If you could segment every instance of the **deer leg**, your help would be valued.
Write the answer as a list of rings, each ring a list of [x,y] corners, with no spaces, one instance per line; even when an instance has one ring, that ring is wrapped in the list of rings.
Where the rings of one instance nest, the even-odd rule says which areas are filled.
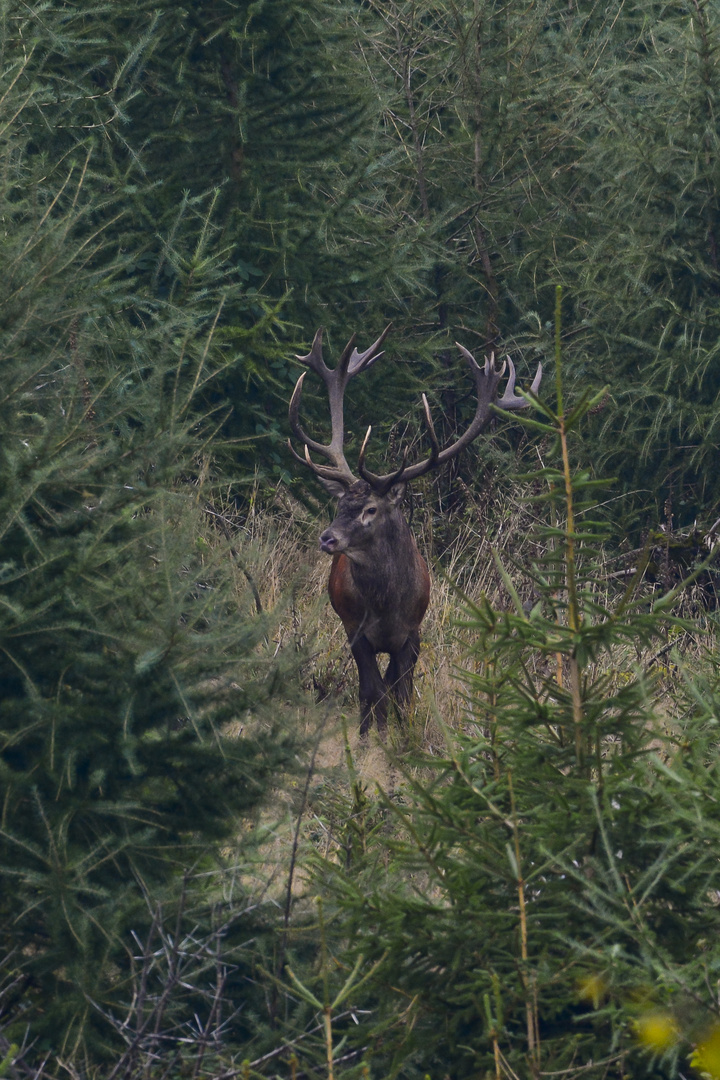
[[[375,652],[365,636],[359,636],[351,645],[351,650],[358,669],[359,681],[359,696],[361,708],[360,736],[366,736],[374,718],[381,736],[386,731],[387,699],[387,687],[379,671]]]
[[[385,683],[394,699],[401,719],[405,718],[406,708],[412,696],[414,673],[414,669],[419,655],[420,647],[419,630],[410,634],[407,640],[400,650],[391,655],[384,679]]]

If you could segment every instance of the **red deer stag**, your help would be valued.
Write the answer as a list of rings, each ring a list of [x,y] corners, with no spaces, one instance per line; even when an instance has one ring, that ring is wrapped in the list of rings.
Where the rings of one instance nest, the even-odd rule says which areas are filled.
[[[345,387],[351,378],[370,367],[382,354],[380,350],[390,327],[362,354],[355,349],[355,336],[348,342],[335,369],[329,369],[322,359],[322,328],[317,331],[309,355],[295,358],[318,374],[326,385],[330,405],[331,439],[327,446],[309,437],[300,425],[299,414],[305,372],[299,377],[288,408],[292,432],[306,446],[304,459],[288,443],[295,458],[310,467],[331,494],[339,499],[337,518],[320,536],[320,548],[333,556],[328,588],[332,606],[343,623],[358,670],[361,711],[360,736],[366,735],[374,718],[380,734],[385,733],[388,695],[394,699],[401,719],[412,694],[414,670],[420,647],[419,628],[429,602],[430,580],[428,570],[399,507],[409,482],[444,464],[469,445],[488,424],[494,405],[503,410],[526,408],[527,400],[514,394],[515,370],[508,356],[509,378],[503,397],[496,396],[506,365],[497,371],[493,356],[480,367],[467,349],[457,345],[468,363],[476,384],[477,404],[475,415],[467,430],[453,443],[441,451],[426,398],[422,395],[425,423],[431,445],[431,455],[413,465],[407,465],[407,448],[397,471],[383,476],[374,475],[364,464],[371,428],[367,430],[358,459],[359,480],[352,472],[343,454],[344,431],[343,406]],[[383,678],[376,660],[377,653],[389,653],[390,660]],[[542,373],[540,364],[531,390],[537,393]],[[315,464],[309,452],[323,456],[330,464]]]

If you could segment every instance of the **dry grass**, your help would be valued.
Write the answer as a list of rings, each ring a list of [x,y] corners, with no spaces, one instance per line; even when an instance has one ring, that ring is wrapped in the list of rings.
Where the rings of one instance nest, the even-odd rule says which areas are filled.
[[[347,753],[349,749],[355,781],[373,798],[378,787],[391,797],[401,788],[401,777],[393,759],[407,759],[406,748],[440,755],[444,748],[444,728],[464,729],[475,723],[467,708],[458,674],[477,659],[468,652],[473,643],[470,629],[457,627],[467,605],[485,596],[496,610],[508,608],[511,602],[491,554],[494,548],[523,600],[531,595],[523,570],[540,556],[534,531],[532,507],[515,485],[478,498],[467,493],[461,509],[450,516],[438,513],[430,486],[425,499],[416,495],[412,530],[432,572],[431,602],[422,630],[422,649],[416,671],[415,698],[405,735],[392,722],[387,746],[380,745],[374,732],[368,742],[360,742],[356,672],[341,623],[330,606],[326,590],[330,559],[319,551],[317,539],[333,510],[320,505],[310,509],[294,500],[286,488],[279,489],[271,505],[252,504],[242,521],[232,523],[234,544],[255,584],[264,609],[274,613],[272,648],[296,648],[304,653],[301,674],[306,703],[296,715],[307,744],[307,792],[302,778],[281,789],[263,823],[267,833],[262,865],[257,866],[257,881],[279,900],[287,886],[287,868],[299,814],[303,818],[299,846],[322,852],[342,850],[343,816],[352,799]],[[663,664],[659,713],[666,729],[683,722],[676,705],[677,673],[657,645],[650,653],[628,642],[602,661],[606,672],[611,664],[620,680],[636,665]],[[675,641],[691,663],[701,663],[701,647],[695,634],[678,633]],[[304,893],[306,878],[299,868],[291,887],[294,896]],[[238,571],[238,590],[247,594],[247,581]],[[598,602],[608,602],[611,596],[598,594]],[[618,583],[607,586],[618,592]]]

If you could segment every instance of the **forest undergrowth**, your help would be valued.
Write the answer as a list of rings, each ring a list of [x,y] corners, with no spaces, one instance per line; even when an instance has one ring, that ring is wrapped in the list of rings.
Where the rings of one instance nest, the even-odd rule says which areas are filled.
[[[329,561],[314,546],[325,519],[281,492],[272,511],[252,509],[241,524],[268,605],[281,596],[284,573],[296,575],[276,629],[275,642],[304,652],[301,675],[308,703],[305,781],[296,780],[283,825],[276,823],[266,850],[278,884],[285,878],[284,920],[275,981],[287,996],[284,1020],[296,1033],[283,1047],[292,1077],[304,1069],[348,1076],[480,1075],[507,1077],[682,1074],[683,1061],[716,1076],[717,1008],[710,988],[717,961],[706,935],[717,916],[717,873],[711,838],[715,836],[716,617],[709,556],[687,576],[663,581],[647,569],[657,554],[657,536],[639,552],[606,543],[599,484],[571,468],[566,437],[593,402],[587,395],[568,417],[544,408],[561,466],[545,465],[512,488],[467,499],[455,516],[437,514],[430,498],[416,500],[413,528],[433,570],[433,594],[408,729],[393,728],[386,743],[359,740],[354,677],[340,623],[330,614],[324,590]],[[321,946],[310,969],[299,966],[309,936]]]
[[[706,591],[693,581],[675,595],[672,618],[650,614],[668,587],[644,579],[631,552],[586,539],[572,555],[586,642],[578,688],[584,720],[571,686],[579,652],[568,635],[567,528],[558,515],[557,477],[546,465],[542,474],[465,493],[452,514],[441,513],[433,487],[415,494],[413,530],[432,571],[432,591],[408,727],[392,721],[387,742],[359,739],[356,676],[342,628],[325,595],[329,561],[316,546],[329,510],[281,485],[273,494],[255,492],[238,512],[229,499],[200,503],[197,574],[215,577],[220,563],[240,607],[264,622],[265,637],[254,645],[260,658],[293,654],[301,696],[295,704],[296,769],[276,772],[270,794],[224,843],[218,861],[186,870],[187,888],[164,901],[147,898],[150,923],[135,936],[124,1018],[114,1007],[93,1006],[120,1043],[107,1064],[96,1066],[79,1045],[37,1063],[36,1041],[12,1042],[3,1036],[6,1075],[44,1080],[66,1073],[76,1078],[237,1077],[475,1075],[476,1063],[496,1078],[587,1075],[603,1046],[597,1076],[644,1075],[648,1061],[673,1076],[684,1045],[712,1057],[711,1008],[685,976],[683,956],[641,959],[625,946],[608,961],[606,938],[619,916],[607,914],[606,878],[617,879],[611,847],[594,850],[606,827],[593,798],[618,809],[658,783],[646,771],[675,775],[696,723],[707,724],[718,693],[712,670],[717,615]],[[558,885],[590,861],[597,867],[569,899],[600,923],[592,945],[578,935],[577,913],[550,911],[553,943],[543,940],[538,874],[555,905]],[[622,872],[633,904],[648,903],[675,863],[666,837],[636,884]],[[693,888],[701,955],[705,904],[718,905],[714,871]],[[234,1030],[249,983],[257,1000],[244,1043]],[[637,839],[636,813],[662,816],[662,808],[638,807],[622,825],[622,848]],[[253,736],[251,714],[226,726],[222,742]],[[596,516],[603,508],[591,484],[579,514]],[[466,950],[478,927],[491,955],[483,959]],[[713,815],[692,843],[703,850],[715,828]],[[565,933],[573,960],[551,959]],[[698,876],[688,853],[679,878]],[[713,773],[709,749],[692,748]],[[511,843],[482,834],[499,826]],[[637,920],[629,939],[649,933]],[[612,615],[630,604],[626,622]],[[553,829],[561,847],[549,853]]]

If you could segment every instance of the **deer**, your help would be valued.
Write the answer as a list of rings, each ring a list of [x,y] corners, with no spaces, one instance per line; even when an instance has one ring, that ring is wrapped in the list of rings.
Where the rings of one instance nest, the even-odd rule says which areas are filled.
[[[358,455],[357,476],[352,473],[344,454],[344,396],[348,381],[368,369],[384,354],[380,349],[392,327],[388,326],[371,346],[361,353],[355,347],[357,335],[352,336],[333,370],[324,364],[322,349],[323,328],[317,330],[309,354],[294,358],[318,375],[326,385],[330,410],[331,438],[326,445],[310,437],[299,422],[305,371],[298,378],[289,405],[289,421],[293,435],[304,447],[304,457],[297,453],[290,438],[287,443],[293,456],[316,475],[329,494],[338,499],[337,516],[319,537],[320,549],[332,557],[328,588],[331,605],[342,622],[357,669],[361,717],[360,736],[365,739],[374,721],[381,739],[386,737],[388,705],[392,700],[402,726],[413,694],[414,671],[420,650],[420,627],[430,599],[430,574],[400,507],[409,483],[457,457],[487,426],[495,409],[509,411],[527,408],[529,399],[515,394],[516,371],[509,355],[498,370],[494,353],[480,365],[469,350],[456,343],[474,378],[477,400],[474,418],[458,439],[441,450],[426,395],[422,395],[424,422],[431,448],[429,455],[410,465],[406,446],[397,470],[378,476],[366,467],[366,453],[373,426],[368,427]],[[542,367],[539,363],[530,393],[537,394],[542,376]],[[378,665],[377,654],[388,654],[389,662],[383,675]],[[503,396],[497,394],[507,366],[509,376]],[[324,458],[326,463],[315,462],[310,453]]]

